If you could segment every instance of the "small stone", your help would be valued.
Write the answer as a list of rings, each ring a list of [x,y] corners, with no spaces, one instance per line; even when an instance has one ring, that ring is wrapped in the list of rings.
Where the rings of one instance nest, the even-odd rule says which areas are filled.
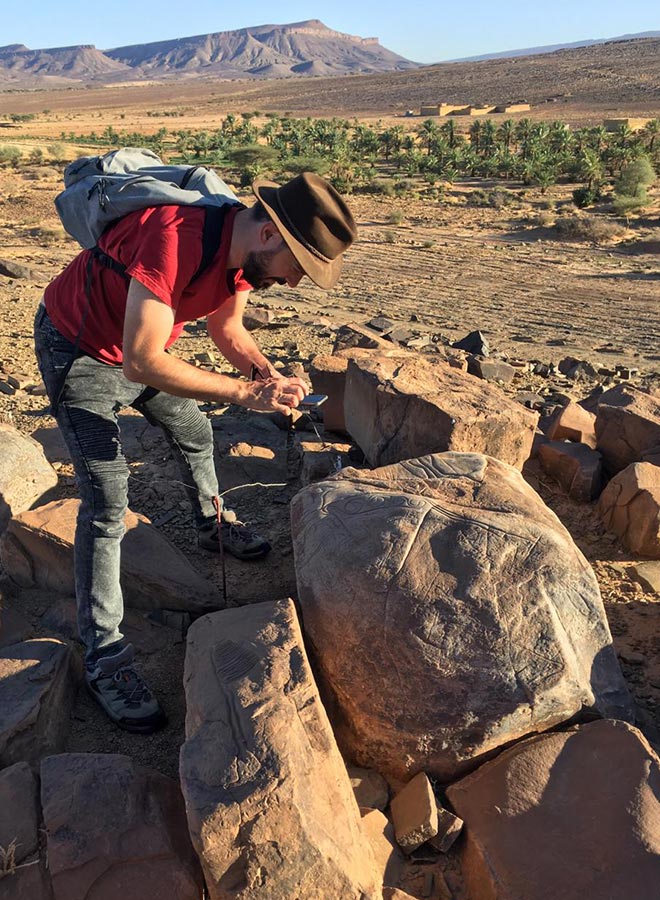
[[[643,654],[632,651],[622,651],[618,653],[619,658],[628,664],[637,666],[639,665],[643,665],[645,661],[645,658]]]
[[[468,372],[487,381],[496,382],[507,384],[512,381],[516,372],[515,368],[507,363],[500,360],[492,359],[482,359],[476,356],[472,356],[468,358]]]
[[[243,312],[243,325],[248,331],[252,331],[272,325],[275,319],[275,314],[271,309],[257,308],[248,308]]]
[[[391,331],[395,324],[393,321],[383,316],[378,316],[371,319],[367,324],[367,326],[381,333],[385,333]]]
[[[656,561],[646,561],[633,564],[629,570],[630,575],[639,583],[646,592],[660,594],[660,562]]]
[[[364,808],[377,809],[383,811],[389,802],[389,789],[386,781],[377,771],[358,767],[348,767],[348,773],[353,790],[359,807]]]
[[[203,352],[195,354],[195,360],[202,364],[209,365],[213,365],[217,362],[216,357],[213,353],[209,352]]]
[[[396,839],[405,852],[409,854],[438,833],[438,814],[436,801],[431,784],[425,773],[419,772],[394,798],[390,804]]]
[[[0,393],[10,396],[14,395],[16,392],[16,388],[7,381],[0,380]]]
[[[455,342],[451,345],[453,348],[463,350],[469,353],[486,357],[490,354],[488,341],[481,331],[473,331],[463,338]]]
[[[464,824],[462,819],[456,816],[448,810],[438,804],[437,806],[438,816],[438,833],[428,841],[430,844],[441,853],[447,853],[451,848],[461,833]]]

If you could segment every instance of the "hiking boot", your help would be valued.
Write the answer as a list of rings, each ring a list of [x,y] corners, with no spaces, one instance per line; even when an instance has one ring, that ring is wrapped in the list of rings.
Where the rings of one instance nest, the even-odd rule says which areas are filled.
[[[133,646],[128,644],[115,654],[98,659],[94,668],[86,670],[85,677],[88,690],[113,722],[123,729],[135,733],[148,734],[160,729],[167,723],[166,715],[133,665]]]
[[[226,552],[241,560],[257,560],[266,556],[271,548],[269,542],[245,524],[237,520],[235,511],[229,510],[223,510],[221,514],[222,521],[221,530],[222,546]],[[201,548],[213,552],[220,552],[220,543],[218,539],[218,523],[214,518],[198,528],[198,543]]]

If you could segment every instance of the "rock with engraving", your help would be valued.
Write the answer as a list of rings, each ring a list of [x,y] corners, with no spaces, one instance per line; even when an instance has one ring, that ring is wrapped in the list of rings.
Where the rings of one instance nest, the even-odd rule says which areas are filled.
[[[121,583],[126,605],[143,610],[152,610],[161,608],[202,612],[218,607],[218,594],[214,586],[199,575],[181,551],[143,517],[128,510],[125,521],[126,533],[121,546]],[[79,501],[70,499],[52,502],[12,519],[0,541],[0,555],[7,574],[14,582],[23,587],[39,587],[67,596],[75,595],[73,565],[73,544]]]
[[[69,729],[71,710],[80,675],[77,660],[68,644],[56,640],[34,639],[11,645],[0,650],[0,767],[23,760],[33,763],[49,753],[57,752],[62,748]]]
[[[336,897],[345,900],[381,899],[372,856],[362,835],[357,805],[307,660],[293,602],[289,600],[228,610],[199,618],[188,632],[185,677],[187,707],[186,741],[182,748],[180,770],[192,840],[203,865],[210,900],[290,900],[295,897],[318,900]]]
[[[53,900],[46,867],[45,854],[39,855],[40,806],[37,778],[27,763],[20,762],[1,770],[0,775],[0,847],[4,851],[5,859],[0,858],[0,900]]]
[[[639,462],[631,465],[617,474],[608,484],[601,495],[598,506],[599,512],[607,529],[619,536],[629,551],[660,560],[660,467],[647,462]]]
[[[41,447],[37,442],[8,425],[0,423],[0,532],[5,529],[11,517],[29,509],[57,484],[57,474],[45,457]]]
[[[349,361],[344,405],[347,429],[358,444],[372,466],[379,466],[427,454],[450,450],[485,453],[520,468],[530,455],[538,415],[508,398],[499,387],[477,379],[441,362],[418,356],[403,359],[379,357]]]
[[[307,637],[327,693],[341,749],[358,764],[406,781],[422,770],[442,781],[451,780],[503,745],[537,731],[554,727],[587,707],[622,719],[632,715],[631,702],[621,675],[594,573],[559,520],[513,467],[481,455],[448,452],[369,471],[348,469],[332,479],[304,488],[292,501],[292,527],[299,598]]]
[[[647,454],[660,451],[660,393],[648,393],[632,385],[621,384],[602,394],[599,400],[595,427],[596,431],[597,449],[601,452],[607,469],[610,474],[617,473],[631,464],[640,461]]]
[[[620,721],[597,721],[568,731],[538,736],[514,746],[447,790],[453,806],[465,821],[462,867],[470,896],[482,900],[605,900],[657,900],[660,881],[660,760],[639,731]]]
[[[46,758],[41,765],[41,794],[49,863],[55,900],[145,900],[154,896],[172,900],[203,900],[202,874],[187,831],[184,805],[178,783],[160,774],[141,769],[127,755],[70,753]]]

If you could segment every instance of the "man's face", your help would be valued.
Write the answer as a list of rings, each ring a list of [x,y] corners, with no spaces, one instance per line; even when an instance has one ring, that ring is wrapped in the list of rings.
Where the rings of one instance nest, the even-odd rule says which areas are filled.
[[[250,251],[243,267],[243,274],[245,278],[255,291],[263,291],[275,284],[286,285],[293,287],[297,285],[305,274],[284,241],[280,238],[280,245],[271,250]]]

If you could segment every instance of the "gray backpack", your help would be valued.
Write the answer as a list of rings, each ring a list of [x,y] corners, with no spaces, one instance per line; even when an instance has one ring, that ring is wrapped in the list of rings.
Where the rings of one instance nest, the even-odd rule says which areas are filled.
[[[95,262],[113,270],[129,281],[125,266],[101,251],[96,242],[108,226],[130,213],[138,210],[161,205],[204,206],[205,212],[202,239],[202,259],[190,283],[194,282],[210,265],[219,247],[225,214],[234,206],[244,207],[225,183],[214,171],[202,166],[165,166],[157,155],[146,149],[124,148],[99,156],[82,157],[67,166],[64,176],[65,190],[56,197],[55,206],[66,231],[90,252],[86,266],[85,293],[87,300],[70,359],[64,367],[51,403],[52,414],[56,416],[67,376],[74,361],[79,354],[80,344],[91,302],[91,284]]]
[[[123,148],[100,156],[82,157],[68,165],[64,174],[65,190],[56,197],[55,206],[65,229],[85,249],[92,249],[107,226],[131,212],[150,207],[164,205],[219,207],[239,204],[238,198],[214,171],[203,166],[164,165],[158,156],[148,149]]]

